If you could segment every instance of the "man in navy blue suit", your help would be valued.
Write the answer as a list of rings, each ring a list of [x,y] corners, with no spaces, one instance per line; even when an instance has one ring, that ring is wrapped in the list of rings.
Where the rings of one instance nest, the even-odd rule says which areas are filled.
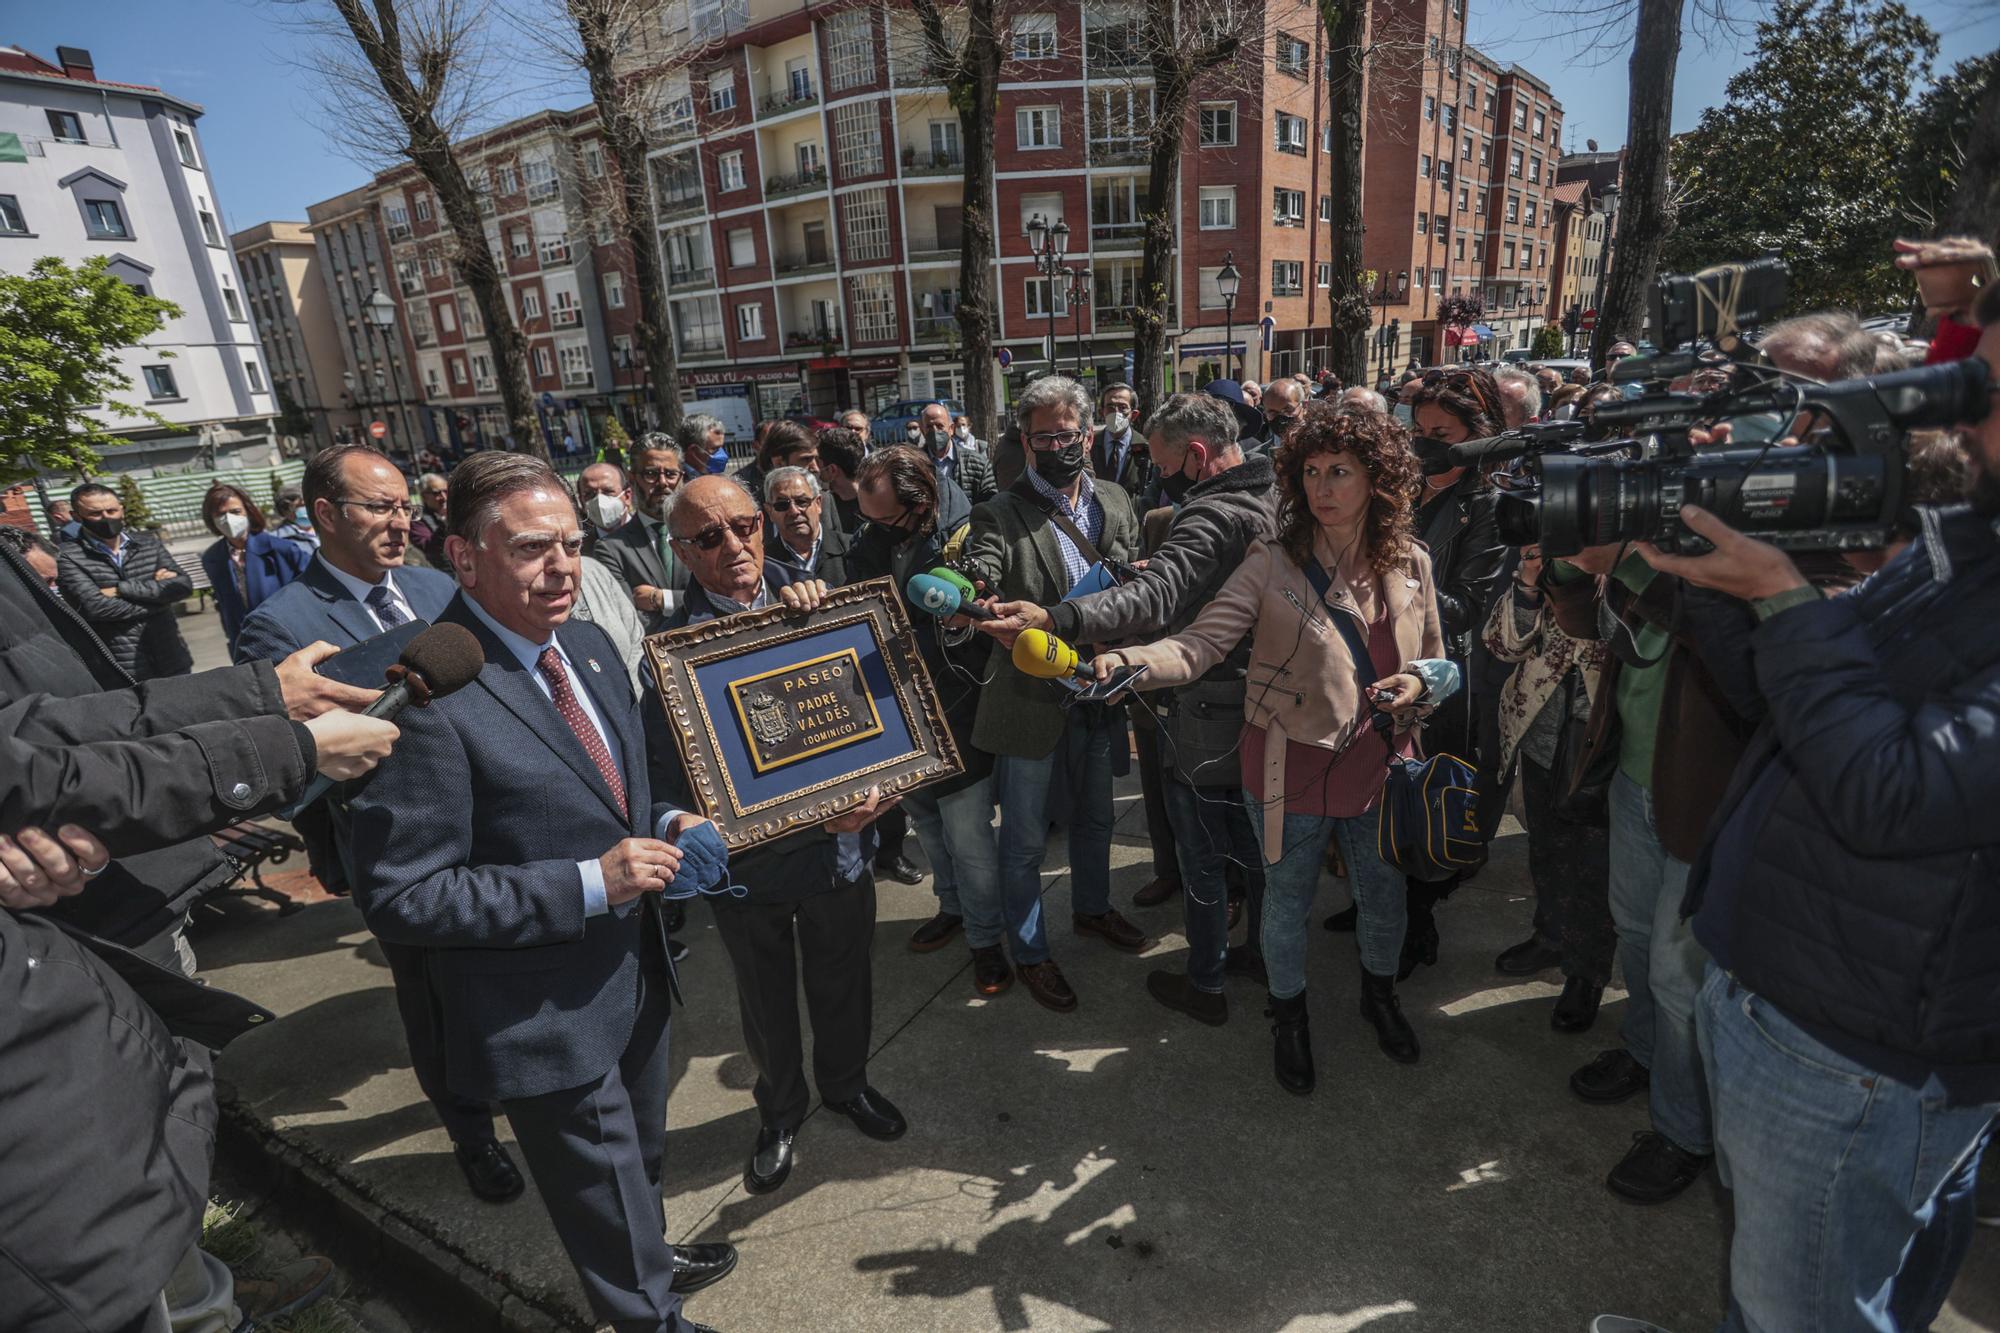
[[[321,545],[301,576],[258,605],[245,619],[234,653],[238,663],[262,659],[280,662],[302,647],[320,640],[344,649],[413,620],[433,621],[442,614],[457,590],[450,575],[404,564],[412,518],[407,480],[385,455],[365,444],[321,450],[307,465],[301,487]],[[507,1202],[523,1193],[523,1177],[495,1136],[488,1104],[452,1094],[444,1083],[432,1000],[414,951],[384,942],[415,1075],[453,1141],[455,1157],[476,1196],[491,1202]],[[296,813],[293,823],[307,844],[313,872],[332,893],[348,892],[348,819],[344,797],[338,792]]]
[[[473,684],[399,718],[403,731],[394,771],[380,770],[353,799],[354,898],[381,939],[416,951],[437,999],[447,1084],[458,1095],[500,1103],[597,1318],[623,1333],[668,1333],[701,1328],[681,1316],[681,1296],[728,1274],[737,1260],[729,1245],[673,1247],[665,1238],[661,1180],[669,1083],[668,1036],[675,986],[659,895],[714,886],[724,865],[721,840],[707,821],[654,798],[641,705],[613,645],[598,625],[570,619],[580,572],[582,535],[566,488],[547,465],[524,455],[488,450],[461,463],[451,477],[445,552],[462,590],[439,619],[469,629],[484,649],[485,665]]]

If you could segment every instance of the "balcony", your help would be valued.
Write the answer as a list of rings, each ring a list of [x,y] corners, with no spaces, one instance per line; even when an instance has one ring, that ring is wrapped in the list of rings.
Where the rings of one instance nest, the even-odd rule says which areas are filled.
[[[1098,332],[1121,328],[1127,328],[1133,326],[1133,310],[1128,306],[1094,307],[1092,313],[1093,326]]]
[[[525,196],[529,202],[539,202],[556,198],[560,191],[559,182],[552,176],[547,178],[530,182]]]
[[[778,256],[774,268],[778,276],[799,276],[817,273],[832,273],[835,266],[831,254],[816,257],[797,253],[783,253]]]
[[[1280,213],[1274,215],[1272,219],[1272,226],[1283,228],[1303,228],[1305,224],[1303,214]]]
[[[958,322],[954,313],[941,315],[917,316],[912,321],[913,341],[919,344],[948,342],[958,333]]]
[[[824,192],[828,182],[828,175],[824,166],[802,172],[768,177],[765,183],[765,197],[767,202],[780,198],[811,192]]]
[[[723,348],[723,337],[718,329],[712,333],[685,334],[679,339],[678,348],[680,355],[689,356],[720,352]]]
[[[705,198],[699,189],[668,192],[661,195],[659,209],[660,218],[664,220],[696,215],[704,212],[706,208]]]
[[[816,325],[788,332],[783,336],[787,348],[809,345],[813,345],[830,348],[838,345],[841,340],[838,329],[830,326]]]
[[[564,367],[562,374],[562,382],[565,387],[590,387],[593,383],[592,372],[588,366],[580,368]]]
[[[654,135],[664,143],[694,135],[697,128],[692,97],[685,95],[656,109],[650,119],[650,127]]]
[[[714,270],[709,267],[670,269],[667,275],[667,287],[671,290],[711,287],[714,282]]]
[[[581,307],[557,305],[550,312],[550,321],[553,328],[575,327],[581,322]]]
[[[957,147],[941,151],[922,151],[912,148],[905,148],[902,153],[902,171],[905,176],[945,176],[962,174],[964,164],[963,155]]]
[[[571,252],[567,240],[557,243],[543,242],[538,245],[539,262],[542,266],[549,267],[567,265],[571,260]]]
[[[1091,31],[1086,34],[1086,53],[1088,61],[1093,70],[1107,69],[1138,70],[1148,65],[1148,59],[1136,31],[1121,27],[1117,29]]]
[[[413,233],[410,224],[406,221],[402,223],[390,223],[387,228],[388,239],[392,242],[409,239]]]
[[[1303,293],[1303,280],[1287,280],[1275,281],[1271,284],[1270,293],[1271,297],[1296,297]]]
[[[909,264],[926,264],[958,261],[962,255],[962,245],[955,245],[951,248],[942,248],[942,240],[938,238],[911,237],[911,248],[906,258]]]
[[[1146,165],[1150,159],[1151,145],[1143,135],[1123,138],[1091,141],[1088,146],[1088,159],[1090,164],[1096,166],[1119,165]]]
[[[818,103],[818,89],[809,86],[800,89],[786,88],[764,97],[759,103],[758,114],[760,119],[778,116],[797,109]]]
[[[1143,248],[1145,227],[1143,223],[1134,222],[1095,224],[1091,227],[1091,244],[1093,252],[1139,251]]]

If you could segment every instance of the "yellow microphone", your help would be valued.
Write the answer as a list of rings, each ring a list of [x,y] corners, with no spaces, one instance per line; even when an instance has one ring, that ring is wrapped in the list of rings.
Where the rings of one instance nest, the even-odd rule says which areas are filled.
[[[1023,673],[1040,678],[1055,679],[1071,677],[1093,685],[1096,681],[1094,670],[1080,663],[1076,649],[1042,630],[1029,628],[1022,631],[1016,639],[1011,653],[1013,664]]]

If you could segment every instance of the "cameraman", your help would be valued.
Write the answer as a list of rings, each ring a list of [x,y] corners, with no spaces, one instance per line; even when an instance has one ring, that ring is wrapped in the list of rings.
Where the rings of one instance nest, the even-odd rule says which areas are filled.
[[[1714,1097],[1716,1142],[1736,1203],[1727,1330],[1926,1328],[1939,1311],[1968,1245],[1980,1145],[2000,1110],[2000,901],[1993,816],[2000,783],[2000,415],[1977,422],[1971,504],[1923,512],[1921,536],[1852,594],[1823,599],[1786,555],[1690,507],[1683,520],[1718,548],[1698,558],[1641,553],[1658,570],[1754,606],[1755,678],[1770,711],[1721,804],[1724,811],[1691,872],[1685,910],[1712,960],[1699,996],[1700,1045]],[[1976,310],[1982,330],[1976,353],[1989,373],[2000,373],[2000,289],[1989,289]]]

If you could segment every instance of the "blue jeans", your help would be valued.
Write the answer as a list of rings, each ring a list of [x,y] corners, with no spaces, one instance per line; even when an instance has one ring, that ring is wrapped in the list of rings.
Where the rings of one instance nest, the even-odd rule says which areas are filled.
[[[1695,1003],[1708,957],[1680,915],[1690,867],[1668,855],[1656,836],[1652,793],[1619,772],[1609,789],[1609,905],[1619,938],[1618,954],[1629,996],[1621,1033],[1626,1049],[1651,1072],[1650,1101],[1653,1128],[1685,1151],[1702,1155],[1712,1151],[1712,1129],[1708,1094],[1695,1032]]]
[[[1260,937],[1263,870],[1260,849],[1239,789],[1193,788],[1163,770],[1160,783],[1183,886],[1184,924],[1189,946],[1186,975],[1197,990],[1221,993],[1228,945],[1227,868],[1233,859],[1242,869],[1249,892],[1251,919],[1249,941]]]
[[[1927,1328],[1941,1309],[1971,1240],[1980,1149],[2000,1103],[1949,1107],[1936,1077],[1919,1089],[1858,1065],[1799,1028],[1770,1003],[1711,965],[1699,998],[1701,1049],[1716,1098],[1714,1117],[1719,1170],[1735,1198],[1735,1229],[1731,1248],[1729,1308],[1720,1327],[1723,1333],[1777,1333],[1781,1330],[1851,1333]]]
[[[1407,894],[1403,875],[1383,862],[1377,848],[1377,816],[1372,812],[1360,817],[1341,819],[1287,813],[1284,817],[1282,859],[1267,865],[1262,940],[1271,996],[1280,1000],[1296,996],[1305,990],[1305,961],[1311,905],[1320,878],[1328,837],[1337,837],[1348,868],[1350,886],[1357,908],[1357,944],[1364,970],[1379,977],[1393,977],[1398,969],[1407,921]],[[1243,793],[1253,825],[1262,826],[1262,805],[1253,793]]]
[[[948,795],[937,796],[932,789],[921,789],[905,796],[904,804],[929,863],[939,912],[962,917],[969,946],[977,948],[1000,943],[1002,919],[996,836],[993,826],[993,782],[990,775]]]
[[[1099,916],[1110,909],[1110,853],[1113,816],[1112,737],[1121,733],[1104,707],[1071,709],[1063,735],[1049,757],[1031,759],[1002,755],[995,759],[993,783],[1000,814],[999,849],[1001,901],[1014,963],[1023,967],[1048,960],[1049,948],[1041,906],[1041,870],[1049,842],[1050,790],[1059,769],[1067,782],[1067,817],[1072,908],[1076,914]]]

